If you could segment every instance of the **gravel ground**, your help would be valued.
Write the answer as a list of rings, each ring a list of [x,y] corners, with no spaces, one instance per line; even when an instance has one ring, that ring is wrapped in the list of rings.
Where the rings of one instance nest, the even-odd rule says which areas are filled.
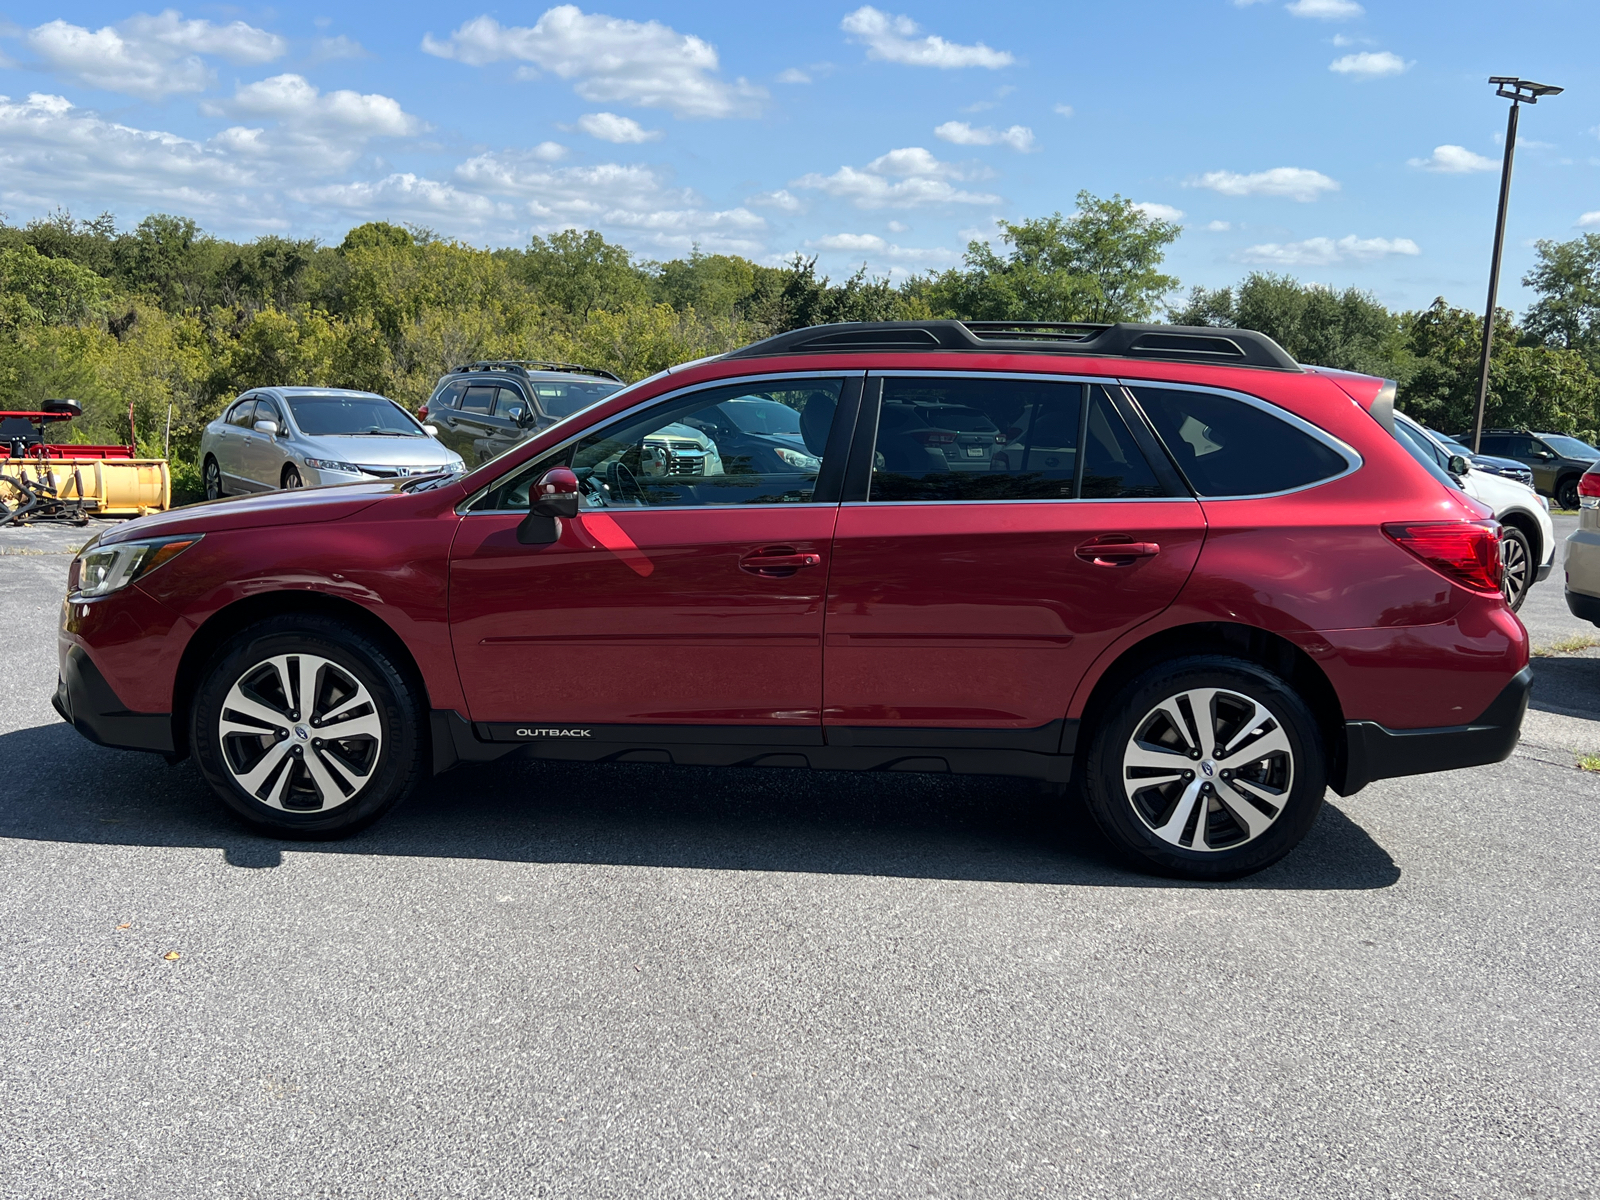
[[[1600,746],[1600,668],[1591,651],[1542,659],[1525,747],[1500,766],[1374,785],[1328,806],[1305,844],[1278,867],[1231,886],[1192,886],[1124,873],[1078,816],[1060,821],[1026,784],[994,779],[500,763],[447,774],[373,831],[337,845],[282,844],[245,835],[221,813],[189,766],[91,747],[53,716],[54,627],[67,558],[81,530],[0,531],[0,603],[8,636],[0,706],[0,1196],[9,1197],[1440,1197],[1589,1197],[1600,1193],[1599,777],[1574,769],[1574,751]],[[1523,614],[1538,644],[1590,629],[1565,613],[1558,573],[1532,592]]]

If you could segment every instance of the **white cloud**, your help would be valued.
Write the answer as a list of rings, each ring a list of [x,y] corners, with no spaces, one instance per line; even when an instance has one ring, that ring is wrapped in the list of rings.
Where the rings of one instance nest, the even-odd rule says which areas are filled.
[[[1060,103],[1053,106],[1053,111],[1064,118],[1071,118],[1074,114],[1074,110],[1072,106]]]
[[[421,224],[446,217],[455,223],[480,224],[497,218],[503,221],[513,219],[513,207],[458,189],[450,184],[407,173],[397,173],[375,182],[352,182],[291,190],[290,195],[302,203],[339,209],[363,217],[385,216],[390,218],[415,219]]]
[[[911,227],[897,220],[892,220],[887,223],[887,227],[891,232],[898,233],[906,231]]]
[[[1022,125],[1015,125],[1003,130],[987,127],[977,128],[966,122],[948,121],[935,128],[935,136],[952,144],[985,146],[999,144],[1005,144],[1020,152],[1028,152],[1034,149],[1035,138],[1032,130]]]
[[[872,251],[885,251],[889,244],[880,236],[869,234],[834,234],[806,242],[809,247],[829,250],[855,252]]]
[[[959,190],[948,181],[968,178],[960,167],[939,160],[923,147],[910,147],[890,151],[869,163],[864,170],[846,166],[827,177],[813,172],[792,182],[793,187],[821,190],[832,196],[851,200],[857,207],[868,209],[891,207],[899,208],[946,203],[991,205],[1002,203],[998,196]]]
[[[1015,58],[1008,52],[995,50],[980,42],[969,46],[952,43],[932,34],[918,39],[919,26],[908,17],[890,15],[870,6],[864,6],[843,17],[841,27],[853,41],[866,46],[868,58],[907,65],[941,68],[980,67],[994,69],[1011,65]]]
[[[239,21],[223,26],[204,20],[184,20],[176,10],[167,10],[156,16],[141,14],[119,24],[94,31],[57,19],[34,28],[26,36],[31,49],[52,69],[89,86],[151,100],[178,93],[203,91],[212,83],[213,73],[200,56],[216,56],[239,65],[265,63],[283,55],[288,47],[283,38]]]
[[[291,126],[345,131],[364,137],[382,136],[399,137],[419,132],[424,126],[417,118],[403,111],[398,101],[380,94],[361,94],[351,90],[340,90],[324,93],[300,75],[289,73],[240,86],[231,100],[217,107],[225,111],[252,116],[275,118]]]
[[[1495,170],[1500,165],[1493,160],[1456,145],[1440,145],[1435,148],[1432,155],[1427,159],[1415,158],[1408,160],[1410,166],[1440,173],[1466,173]]]
[[[780,189],[775,191],[757,194],[746,199],[746,203],[758,207],[766,207],[788,212],[798,212],[803,210],[804,206],[801,200],[785,189]]]
[[[1214,171],[1186,182],[1185,186],[1204,187],[1226,195],[1239,196],[1257,195],[1280,196],[1303,202],[1315,200],[1321,192],[1338,190],[1340,185],[1329,177],[1315,170],[1293,167],[1279,167],[1251,174],[1242,174],[1224,171]]]
[[[314,48],[314,58],[319,61],[325,61],[369,57],[368,53],[360,43],[344,35],[339,35],[334,37],[317,39]]]
[[[1584,228],[1600,226],[1600,209],[1582,214],[1575,223],[1577,227]]]
[[[1352,234],[1337,240],[1321,237],[1290,243],[1267,243],[1248,247],[1239,256],[1245,262],[1285,267],[1328,266],[1352,261],[1365,262],[1396,255],[1415,256],[1420,254],[1420,248],[1413,240],[1406,238],[1389,239],[1381,238],[1360,239]]]
[[[777,82],[787,84],[808,84],[813,81],[811,76],[799,68],[789,68],[781,72],[777,77]]]
[[[1329,20],[1340,20],[1349,19],[1363,15],[1365,9],[1353,0],[1295,0],[1286,6],[1288,12],[1298,17]]]
[[[720,66],[716,49],[698,36],[681,34],[657,21],[639,22],[583,12],[569,3],[548,9],[532,27],[506,27],[485,14],[467,21],[444,40],[427,33],[421,47],[430,54],[475,65],[514,60],[527,64],[518,75],[532,78],[542,71],[573,82],[577,95],[592,102],[617,102],[669,110],[679,117],[714,118],[755,115],[768,93],[741,78],[730,84],[715,76]]]
[[[1215,233],[1226,232],[1230,231],[1233,227],[1230,222],[1222,220],[1213,220],[1205,226],[1206,231]]]
[[[1152,218],[1163,221],[1173,222],[1181,220],[1185,214],[1182,210],[1169,205],[1153,202],[1139,202],[1131,206],[1136,210]]]
[[[665,135],[660,130],[647,130],[630,118],[607,112],[581,115],[576,124],[577,129],[594,138],[616,144],[639,144],[658,140]]]
[[[1337,73],[1346,74],[1361,78],[1376,78],[1404,73],[1412,65],[1390,51],[1376,52],[1362,52],[1343,56],[1330,64],[1329,69]]]

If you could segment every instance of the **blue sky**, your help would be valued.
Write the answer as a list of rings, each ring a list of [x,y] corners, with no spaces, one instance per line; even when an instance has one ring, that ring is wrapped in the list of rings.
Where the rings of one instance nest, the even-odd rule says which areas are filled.
[[[1511,73],[1568,89],[1522,114],[1502,302],[1520,307],[1533,241],[1600,230],[1600,4],[1552,0],[1509,6],[1469,0],[1183,0],[1037,4],[912,2],[772,5],[614,0],[556,7],[347,3],[336,8],[292,0],[271,7],[197,5],[151,12],[119,4],[11,5],[0,10],[0,205],[14,223],[64,205],[80,216],[110,210],[125,225],[152,211],[180,212],[229,237],[275,232],[335,240],[360,220],[412,221],[479,245],[514,245],[564,226],[595,227],[647,258],[677,257],[694,243],[772,263],[801,250],[836,276],[861,264],[894,275],[955,265],[970,238],[993,236],[996,221],[1071,211],[1077,190],[1121,194],[1185,226],[1167,265],[1185,284],[1226,285],[1254,268],[1369,289],[1391,305],[1422,306],[1437,296],[1482,307],[1506,107],[1484,80]]]

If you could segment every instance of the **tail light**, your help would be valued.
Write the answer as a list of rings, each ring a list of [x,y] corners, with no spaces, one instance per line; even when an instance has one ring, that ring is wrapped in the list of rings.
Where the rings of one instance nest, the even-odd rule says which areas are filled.
[[[1383,526],[1383,532],[1392,540],[1442,575],[1461,586],[1478,592],[1499,594],[1501,590],[1502,564],[1498,524],[1490,522],[1450,522],[1446,523],[1390,524]]]
[[[919,432],[914,435],[924,446],[947,445],[954,444],[958,438],[954,432],[931,431],[929,432]]]
[[[1600,508],[1600,475],[1592,472],[1580,477],[1578,488],[1580,500],[1580,507],[1587,509]]]
[[[429,409],[427,404],[420,406],[417,412],[418,419],[425,421],[427,418]]]

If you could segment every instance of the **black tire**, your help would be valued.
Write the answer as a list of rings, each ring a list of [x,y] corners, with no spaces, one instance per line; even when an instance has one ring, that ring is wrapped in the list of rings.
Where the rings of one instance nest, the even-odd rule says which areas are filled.
[[[292,614],[270,619],[241,631],[219,649],[204,671],[190,711],[190,746],[204,776],[231,811],[258,832],[284,838],[328,839],[350,835],[377,820],[412,792],[425,774],[424,708],[420,687],[380,644],[341,622],[321,616]],[[302,689],[261,690],[262,672],[282,680],[269,664],[280,657],[294,678],[302,662],[324,661],[312,685],[319,698],[304,715],[294,701]],[[230,727],[237,729],[241,711],[228,707],[231,692],[287,714],[279,733],[263,720],[260,738],[223,732],[224,711],[230,712]],[[336,730],[338,722],[317,726],[318,709],[335,714],[352,696],[359,702],[354,713],[377,734],[375,746],[334,738],[314,739],[312,735]],[[272,771],[254,794],[241,785],[239,774],[248,772],[254,755]],[[339,777],[356,781],[349,796],[328,804],[317,779],[341,785]],[[282,770],[265,761],[285,742]],[[324,797],[318,807],[309,803],[314,795]],[[283,705],[271,700],[288,692]],[[251,722],[258,709],[243,714]],[[365,747],[347,754],[352,744]]]
[[[222,498],[226,495],[222,483],[220,468],[214,456],[207,455],[202,466],[202,473],[206,499],[211,500]]]
[[[1557,504],[1560,508],[1568,510],[1577,510],[1580,506],[1579,479],[1576,475],[1562,480],[1558,485],[1556,493]]]
[[[1535,569],[1534,558],[1528,538],[1520,529],[1507,525],[1502,528],[1501,549],[1503,572],[1502,590],[1508,605],[1513,611],[1519,610],[1534,580]]]
[[[299,489],[304,487],[303,479],[295,465],[289,464],[284,467],[281,477],[280,486],[282,490],[292,490]]]
[[[1299,843],[1318,816],[1326,784],[1326,751],[1315,719],[1305,702],[1280,678],[1255,663],[1222,655],[1198,655],[1159,663],[1130,680],[1102,705],[1091,727],[1081,777],[1087,806],[1107,838],[1136,868],[1185,879],[1212,881],[1234,879],[1258,871],[1284,857]],[[1215,700],[1211,731],[1198,738],[1209,754],[1219,728],[1226,746],[1258,727],[1267,731],[1255,744],[1286,747],[1255,762],[1230,756],[1206,758],[1168,750],[1167,743],[1183,747],[1196,741],[1194,723],[1182,734],[1156,711],[1158,705],[1198,689],[1218,689],[1228,694]],[[1189,773],[1187,779],[1164,766],[1141,788],[1124,787],[1124,774],[1158,769],[1127,765],[1125,755],[1150,757],[1144,746],[1154,746]],[[1245,699],[1265,710],[1273,723],[1238,724]],[[1263,802],[1246,809],[1244,783]],[[1193,814],[1197,808],[1205,818],[1204,834]],[[1261,822],[1265,825],[1253,834],[1247,825]],[[1156,828],[1166,827],[1175,836],[1163,837]],[[1183,715],[1181,703],[1170,710]]]

